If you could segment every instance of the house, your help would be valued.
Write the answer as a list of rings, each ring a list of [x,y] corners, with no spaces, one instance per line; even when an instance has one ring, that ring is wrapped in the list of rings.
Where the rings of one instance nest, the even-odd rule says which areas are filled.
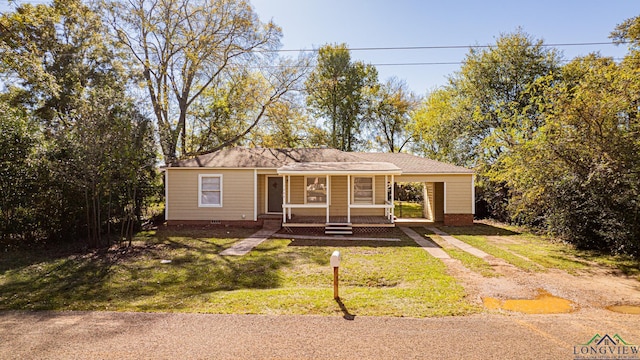
[[[348,226],[395,226],[393,183],[418,182],[424,183],[424,219],[449,225],[469,225],[473,223],[474,205],[474,174],[472,170],[404,153],[355,153],[326,148],[280,149],[232,147],[186,160],[178,161],[164,168],[165,182],[165,216],[168,224],[231,224],[245,226],[261,226],[264,219],[278,219],[284,227],[317,226],[338,223]]]

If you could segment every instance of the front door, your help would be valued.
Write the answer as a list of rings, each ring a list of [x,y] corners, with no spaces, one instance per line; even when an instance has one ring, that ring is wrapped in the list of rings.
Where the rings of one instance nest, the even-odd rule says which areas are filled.
[[[282,213],[282,205],[283,199],[282,195],[283,191],[283,177],[267,177],[267,183],[268,189],[267,193],[268,201],[267,208],[267,212],[272,213]]]

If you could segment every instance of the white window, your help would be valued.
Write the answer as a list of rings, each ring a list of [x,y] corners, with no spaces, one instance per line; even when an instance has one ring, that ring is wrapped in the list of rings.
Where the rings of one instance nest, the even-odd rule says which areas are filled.
[[[353,204],[374,204],[374,177],[353,177]]]
[[[223,188],[222,183],[222,175],[216,174],[199,174],[199,207],[222,207],[222,192]]]
[[[326,177],[310,177],[305,178],[306,187],[305,194],[305,199],[306,203],[326,203],[327,199],[327,188]]]

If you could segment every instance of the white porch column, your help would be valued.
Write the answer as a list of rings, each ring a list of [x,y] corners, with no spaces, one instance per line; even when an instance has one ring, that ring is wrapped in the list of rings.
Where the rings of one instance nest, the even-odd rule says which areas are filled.
[[[253,217],[253,221],[257,221],[258,207],[258,182],[257,169],[254,168],[254,206]]]
[[[443,182],[443,213],[446,214],[447,214],[447,183],[445,182]]]
[[[287,203],[291,203],[291,194],[290,196],[291,189],[290,185],[291,181],[290,179],[291,175],[287,175]],[[291,208],[288,208],[288,218],[291,219],[292,217]],[[284,186],[283,188],[283,197],[284,195]]]
[[[347,222],[350,223],[351,221],[351,179],[350,175],[347,175],[347,205],[348,203],[347,212]]]
[[[326,175],[326,181],[325,179],[326,187],[326,195],[325,199],[326,205],[326,223],[330,222],[330,213],[329,209],[330,201],[331,188],[330,184],[329,175]]]
[[[388,175],[385,175],[385,183],[384,181],[385,187],[385,203],[388,202],[389,202],[389,198],[388,185],[389,183],[388,179]],[[390,210],[389,208],[385,208],[385,216],[388,220],[389,218]]]
[[[394,175],[391,175],[391,206],[392,204],[391,210],[390,219],[392,223],[395,223],[394,216],[395,207],[394,200],[395,195],[394,194],[395,186],[395,182]]]
[[[286,189],[285,184],[286,180],[286,176],[283,175],[282,177],[283,181],[282,196],[282,208],[283,224],[286,223],[286,219],[287,209],[285,206],[287,202],[287,200],[285,190]]]
[[[475,215],[475,175],[476,174],[472,175],[471,190],[471,198],[472,210],[472,214]]]

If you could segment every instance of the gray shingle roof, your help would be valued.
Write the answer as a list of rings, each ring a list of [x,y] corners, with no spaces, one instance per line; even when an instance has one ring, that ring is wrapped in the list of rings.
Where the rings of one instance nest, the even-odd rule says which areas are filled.
[[[279,149],[233,147],[206,154],[191,159],[176,161],[168,167],[202,167],[225,168],[278,168],[284,165],[301,162],[361,162],[361,159],[349,153],[340,151],[335,149],[321,148]]]
[[[278,169],[278,173],[288,174],[309,172],[334,173],[369,173],[373,172],[382,173],[399,174],[402,170],[395,165],[387,162],[306,162],[302,163],[296,163],[285,165],[279,168]]]
[[[329,148],[274,149],[268,148],[255,148],[233,147],[224,149],[190,159],[177,161],[168,167],[246,168],[272,168],[276,169],[288,165],[298,163],[364,163],[368,162],[383,163],[390,163],[401,169],[404,174],[474,174],[472,170],[462,167],[444,163],[404,153],[351,153]]]
[[[463,167],[445,163],[405,153],[371,153],[360,152],[352,154],[366,161],[381,162],[387,162],[392,163],[401,168],[404,174],[422,174],[426,173],[453,174],[473,174],[474,171]]]

